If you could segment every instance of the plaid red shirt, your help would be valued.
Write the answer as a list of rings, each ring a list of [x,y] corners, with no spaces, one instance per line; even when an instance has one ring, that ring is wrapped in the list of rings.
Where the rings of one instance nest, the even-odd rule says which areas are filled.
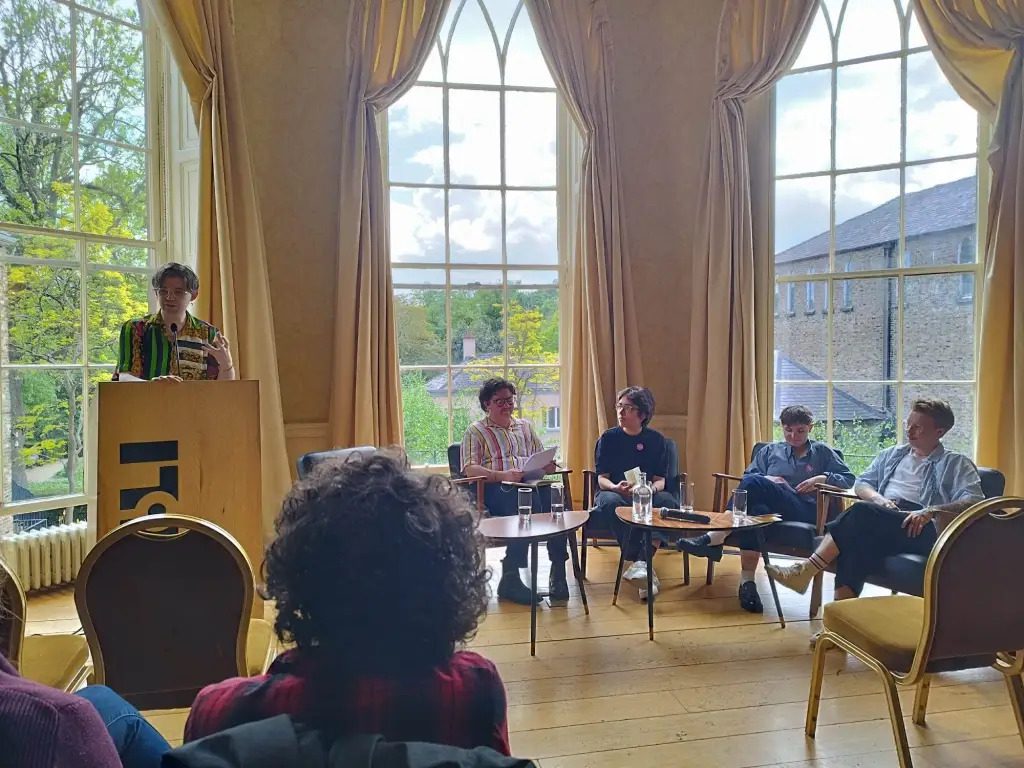
[[[504,685],[493,663],[473,652],[457,652],[445,667],[436,667],[419,680],[402,680],[374,677],[360,677],[346,684],[352,690],[337,714],[337,723],[343,731],[381,735],[390,741],[420,741],[468,748],[486,746],[506,755],[511,754],[506,720],[507,706]],[[310,680],[316,678],[314,665],[304,661],[299,651],[291,650],[277,657],[266,675],[246,678],[233,678],[202,688],[193,704],[185,727],[184,740],[188,742],[237,725],[282,714],[290,714],[300,719],[311,710]]]

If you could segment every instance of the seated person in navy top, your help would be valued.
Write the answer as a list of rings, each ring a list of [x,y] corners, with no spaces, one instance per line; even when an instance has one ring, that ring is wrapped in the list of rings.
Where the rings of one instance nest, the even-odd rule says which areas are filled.
[[[816,484],[825,483],[845,489],[853,485],[854,475],[835,451],[826,444],[808,439],[814,425],[812,412],[802,404],[784,407],[779,417],[785,440],[768,444],[758,450],[737,489],[747,491],[747,513],[751,515],[778,514],[783,520],[817,524]],[[733,534],[731,541],[741,548],[741,575],[738,595],[741,607],[750,612],[760,613],[764,610],[753,579],[760,556],[755,532],[747,531]],[[730,532],[720,531],[689,539],[681,539],[676,545],[683,551],[717,560],[721,558],[721,545]]]
[[[638,467],[645,474],[654,492],[652,503],[653,508],[678,506],[675,497],[665,491],[667,467],[666,442],[662,434],[648,427],[656,406],[653,395],[646,387],[630,386],[619,392],[616,406],[618,426],[604,432],[599,439],[595,449],[599,489],[592,514],[603,525],[613,530],[623,551],[623,558],[633,563],[624,573],[625,578],[643,585],[640,589],[640,599],[646,599],[647,569],[645,551],[640,533],[629,534],[633,529],[614,515],[616,507],[632,505],[633,486],[625,479],[625,472]],[[659,583],[656,574],[652,574],[654,594],[658,593]],[[652,543],[656,550],[658,542]]]

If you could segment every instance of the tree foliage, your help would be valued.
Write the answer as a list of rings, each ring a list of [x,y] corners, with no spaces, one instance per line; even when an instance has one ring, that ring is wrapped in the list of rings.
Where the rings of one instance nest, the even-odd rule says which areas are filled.
[[[0,232],[0,301],[3,329],[0,339],[0,360],[7,369],[5,380],[8,430],[3,447],[12,482],[43,494],[81,490],[83,363],[115,363],[117,335],[122,321],[147,311],[146,274],[111,270],[104,266],[149,268],[148,250],[99,242],[84,242],[60,233],[83,233],[131,240],[148,237],[144,51],[142,31],[50,0],[0,0],[0,221],[53,231],[52,235]],[[27,469],[62,462],[58,476],[30,482]],[[90,6],[117,16],[122,11],[117,0],[92,0]],[[39,364],[59,367],[45,369],[17,367]]]

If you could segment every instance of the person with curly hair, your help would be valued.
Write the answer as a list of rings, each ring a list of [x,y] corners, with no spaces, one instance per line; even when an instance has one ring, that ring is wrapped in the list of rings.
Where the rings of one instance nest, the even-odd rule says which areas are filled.
[[[474,634],[487,605],[489,573],[470,504],[446,477],[412,472],[403,456],[381,452],[320,465],[310,476],[297,482],[285,499],[276,524],[277,536],[266,552],[266,597],[277,602],[276,630],[281,641],[296,646],[277,657],[265,676],[231,679],[203,688],[194,702],[184,731],[187,742],[245,722],[285,713],[336,736],[354,733],[380,734],[387,740],[430,742],[468,748],[485,746],[510,755],[505,689],[494,663],[459,647]]]

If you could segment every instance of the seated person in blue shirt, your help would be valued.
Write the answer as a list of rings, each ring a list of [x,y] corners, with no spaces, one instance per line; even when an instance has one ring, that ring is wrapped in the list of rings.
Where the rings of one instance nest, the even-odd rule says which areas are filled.
[[[633,562],[624,574],[624,578],[642,584],[639,593],[642,600],[647,598],[647,575],[646,554],[639,531],[630,536],[632,528],[617,518],[615,508],[632,505],[633,485],[624,477],[627,470],[638,468],[646,474],[648,483],[653,488],[652,508],[677,507],[677,499],[665,490],[667,467],[666,442],[662,434],[648,427],[655,410],[654,396],[646,387],[630,386],[618,392],[616,407],[618,426],[605,431],[598,440],[595,451],[599,491],[595,500],[594,518],[614,531],[625,560]],[[656,574],[652,574],[653,590],[656,596],[660,586]],[[657,550],[657,541],[651,545]]]
[[[784,407],[780,415],[785,441],[768,444],[759,449],[737,489],[747,491],[747,513],[751,515],[778,514],[783,520],[817,524],[816,484],[825,483],[846,489],[854,483],[854,475],[835,451],[826,444],[808,439],[814,425],[812,412],[802,404]],[[733,534],[731,541],[741,548],[741,575],[738,596],[741,607],[750,612],[762,613],[763,606],[754,581],[759,555],[756,532],[746,531]],[[676,545],[683,551],[717,560],[721,558],[721,545],[730,532],[720,531],[689,539],[681,539]]]
[[[914,401],[905,423],[907,443],[882,450],[854,485],[854,493],[863,500],[854,504],[827,526],[828,534],[811,557],[786,566],[770,565],[769,570],[776,581],[802,594],[816,574],[834,561],[836,565],[835,600],[858,597],[868,576],[879,567],[885,557],[902,553],[927,555],[935,544],[939,531],[960,513],[983,499],[980,478],[973,462],[965,456],[945,449],[940,440],[954,425],[954,414],[948,403],[940,399],[923,398]]]

